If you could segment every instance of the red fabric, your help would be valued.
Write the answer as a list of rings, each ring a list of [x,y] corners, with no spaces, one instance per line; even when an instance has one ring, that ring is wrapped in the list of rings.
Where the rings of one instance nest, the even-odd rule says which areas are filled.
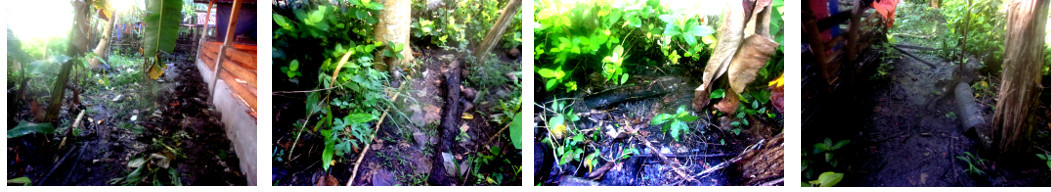
[[[812,0],[808,2],[813,14],[816,18],[815,19],[819,21],[830,16],[828,8],[827,0]],[[823,41],[827,41],[831,39],[831,34],[828,30],[820,32],[820,36]]]
[[[892,27],[894,22],[895,12],[896,7],[900,0],[883,0],[878,2],[874,1],[871,6],[887,21],[886,23],[888,28]]]

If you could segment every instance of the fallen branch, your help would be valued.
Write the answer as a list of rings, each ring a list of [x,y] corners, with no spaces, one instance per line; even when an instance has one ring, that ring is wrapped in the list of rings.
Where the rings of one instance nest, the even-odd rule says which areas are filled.
[[[931,68],[935,68],[935,65],[913,54],[898,47],[899,46],[894,46],[893,48],[904,54],[913,58],[918,61],[927,65]]]
[[[639,136],[636,135],[639,140],[643,142],[643,144],[655,154],[657,154],[659,158],[671,167],[675,173],[687,180],[693,182],[698,182],[694,177],[690,177],[686,172],[681,169],[679,164],[675,162],[668,160],[668,158],[663,155],[655,148],[652,145],[645,137]]]

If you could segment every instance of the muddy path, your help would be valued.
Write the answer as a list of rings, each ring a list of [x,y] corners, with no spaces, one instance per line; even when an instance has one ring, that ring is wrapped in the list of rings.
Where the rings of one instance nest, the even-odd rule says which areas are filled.
[[[539,123],[535,138],[536,157],[534,161],[536,168],[536,182],[546,185],[584,185],[641,186],[690,185],[710,186],[731,185],[741,185],[742,179],[736,175],[741,171],[733,167],[718,169],[707,175],[695,175],[727,161],[736,156],[749,146],[774,136],[782,130],[783,117],[763,120],[751,119],[754,123],[741,129],[739,133],[733,133],[729,118],[717,116],[709,109],[695,111],[689,107],[693,98],[693,90],[700,84],[700,77],[689,76],[688,69],[676,66],[659,69],[648,66],[637,66],[631,69],[632,77],[623,85],[606,85],[599,73],[589,73],[590,85],[581,86],[583,90],[568,94],[563,93],[537,94],[535,122]],[[556,98],[568,104],[581,118],[574,124],[586,135],[601,135],[588,139],[588,154],[595,150],[603,156],[597,165],[605,167],[590,171],[581,164],[573,163],[560,165],[553,159],[555,147],[540,141],[550,136],[548,128],[544,125],[545,119],[555,115],[551,105]],[[679,141],[674,141],[672,137],[664,133],[660,125],[651,125],[650,120],[660,113],[675,113],[680,106],[685,106],[692,115],[699,116],[698,120],[687,123],[691,130]],[[626,127],[638,129],[637,135],[618,139],[605,132]],[[679,175],[672,167],[675,163],[681,170],[697,179],[691,181]],[[629,148],[636,148],[640,153],[624,159],[618,159]],[[659,156],[666,156],[668,160],[664,160]],[[535,90],[544,90],[543,86]]]
[[[139,63],[118,66],[106,75],[113,84],[107,85],[95,85],[100,78],[84,78],[79,97],[83,105],[69,110],[63,109],[55,135],[44,135],[36,134],[8,140],[8,178],[25,176],[30,178],[34,185],[149,185],[153,182],[141,182],[122,183],[112,180],[126,177],[134,170],[127,166],[133,159],[149,157],[156,154],[170,162],[162,174],[141,174],[150,179],[158,178],[155,184],[174,185],[246,185],[246,176],[239,172],[238,158],[225,134],[217,112],[208,103],[208,90],[193,63],[193,53],[188,50],[180,50],[180,54],[166,58],[167,68],[163,77],[155,82],[142,80],[137,67]],[[30,106],[12,116],[17,120],[30,120],[33,112]],[[81,110],[86,110],[80,128],[70,131],[69,127]],[[8,130],[18,123],[13,121]],[[42,95],[46,93],[30,93],[34,95]],[[67,99],[73,99],[71,95],[67,93]],[[130,60],[140,62],[141,58]]]
[[[829,102],[850,103],[838,106],[828,105],[815,116],[816,124],[803,132],[803,149],[813,157],[814,144],[822,142],[826,138],[834,142],[844,140],[851,141],[845,147],[833,152],[833,161],[837,161],[838,165],[816,159],[809,164],[811,170],[830,170],[846,174],[839,186],[1025,186],[1046,184],[1047,175],[1032,165],[1014,166],[1019,161],[1007,161],[983,151],[973,132],[965,132],[955,111],[957,106],[951,96],[942,98],[948,91],[954,69],[958,67],[928,53],[912,50],[905,50],[933,64],[934,68],[914,58],[895,52],[899,57],[887,63],[893,67],[884,76],[862,77],[853,93],[845,93]],[[993,96],[984,95],[978,98],[980,111],[986,119],[990,119],[995,102]],[[957,157],[966,157],[968,153],[983,159],[984,163],[974,163],[986,174],[972,174],[964,170],[971,166]],[[987,75],[980,75],[976,81],[994,81]],[[815,178],[819,173],[811,173]]]
[[[461,71],[463,75],[461,106],[463,113],[470,114],[470,118],[464,118],[458,129],[467,130],[453,138],[443,138],[438,130],[446,101],[445,81],[449,63],[455,59],[458,53],[449,50],[419,49],[415,58],[415,64],[410,71],[404,71],[406,78],[397,91],[399,95],[386,119],[377,132],[368,152],[362,159],[353,183],[360,186],[404,186],[437,185],[430,178],[435,167],[434,162],[441,162],[451,185],[521,185],[521,175],[512,175],[512,170],[521,168],[521,151],[514,148],[507,135],[509,130],[505,125],[491,121],[500,111],[501,102],[509,98],[520,97],[520,88],[512,82],[513,72],[520,71],[521,62],[517,55],[505,54],[506,50],[495,51],[498,61],[487,65],[501,65],[487,70],[466,64]],[[294,98],[298,95],[278,94],[275,98],[275,115],[279,116],[274,130],[275,154],[273,173],[274,185],[346,185],[354,170],[354,164],[360,152],[348,153],[326,171],[319,165],[324,139],[307,131],[302,134],[299,142],[295,142],[295,128],[278,126],[303,116],[279,114],[300,114],[302,103],[278,100],[278,98]],[[505,79],[504,83],[493,87],[477,81],[471,75]],[[451,149],[449,162],[444,160],[435,146],[439,141],[448,143]],[[297,149],[290,158],[287,152],[293,145]],[[492,158],[486,163],[478,164],[480,158]]]

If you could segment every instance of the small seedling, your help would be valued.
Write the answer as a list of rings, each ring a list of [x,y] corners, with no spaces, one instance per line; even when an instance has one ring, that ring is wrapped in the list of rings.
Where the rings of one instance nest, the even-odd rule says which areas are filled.
[[[825,159],[828,163],[834,167],[838,166],[838,160],[833,157],[833,152],[841,148],[850,143],[850,140],[841,140],[837,142],[833,143],[830,138],[825,138],[824,143],[818,143],[814,145],[815,149],[814,154],[819,154],[824,153]]]
[[[988,160],[983,159],[972,154],[968,152],[964,152],[965,155],[957,156],[955,157],[967,163],[968,167],[968,168],[964,171],[973,175],[983,175],[985,174],[981,167],[984,167],[984,163]]]
[[[689,131],[689,126],[687,123],[697,120],[699,117],[691,115],[686,111],[685,106],[680,106],[677,110],[675,114],[659,114],[652,119],[651,120],[651,125],[662,125],[662,132],[667,133],[670,131],[673,138],[677,143],[680,139],[679,138],[680,132],[684,133]]]
[[[1049,170],[1051,170],[1051,154],[1046,154],[1046,153],[1044,154],[1036,154],[1037,157],[1045,161],[1046,161],[1046,165],[1048,166]]]

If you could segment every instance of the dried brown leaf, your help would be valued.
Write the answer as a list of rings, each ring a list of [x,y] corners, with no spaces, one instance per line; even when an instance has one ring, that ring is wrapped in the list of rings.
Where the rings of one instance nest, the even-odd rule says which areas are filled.
[[[702,77],[703,84],[695,90],[695,98],[692,106],[696,109],[704,108],[710,101],[709,94],[710,88],[715,80],[726,72],[729,67],[730,63],[741,43],[743,36],[743,29],[746,21],[744,9],[740,3],[728,3],[723,15],[724,16],[717,31],[718,40],[714,52],[708,61]]]
[[[779,44],[766,36],[760,35],[752,35],[746,39],[740,51],[736,54],[731,62],[729,70],[729,77],[730,85],[734,92],[738,93],[742,93],[747,85],[751,82],[755,80],[758,72],[770,59],[774,55]]]

